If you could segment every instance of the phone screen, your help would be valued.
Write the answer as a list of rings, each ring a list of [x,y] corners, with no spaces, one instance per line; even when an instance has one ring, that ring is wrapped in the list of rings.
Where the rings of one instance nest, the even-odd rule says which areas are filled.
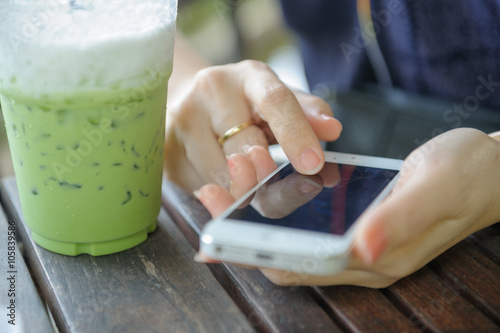
[[[300,174],[289,164],[282,169],[257,190],[251,204],[243,208],[234,210],[227,218],[325,233],[339,235],[343,235],[373,201],[394,178],[399,171],[379,168],[332,163],[327,162],[319,175],[307,176]]]

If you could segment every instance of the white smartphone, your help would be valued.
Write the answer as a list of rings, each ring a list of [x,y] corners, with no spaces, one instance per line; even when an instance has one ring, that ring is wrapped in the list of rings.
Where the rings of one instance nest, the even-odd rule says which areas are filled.
[[[326,163],[324,167],[317,175],[309,176],[300,174],[288,163],[282,165],[222,214],[205,225],[200,238],[200,252],[208,257],[226,262],[273,268],[317,275],[328,275],[337,273],[345,269],[349,256],[356,223],[361,214],[377,205],[391,190],[397,180],[403,160],[332,152],[325,152]],[[250,205],[244,205],[251,200]]]

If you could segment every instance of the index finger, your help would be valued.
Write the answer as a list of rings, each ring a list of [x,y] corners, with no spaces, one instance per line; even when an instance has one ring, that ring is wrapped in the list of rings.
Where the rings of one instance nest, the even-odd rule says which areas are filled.
[[[243,85],[243,89],[254,112],[261,119],[267,122],[276,139],[297,171],[304,174],[316,174],[324,165],[324,155],[318,138],[309,123],[295,95],[276,75],[267,65],[257,62],[247,62],[249,69]]]

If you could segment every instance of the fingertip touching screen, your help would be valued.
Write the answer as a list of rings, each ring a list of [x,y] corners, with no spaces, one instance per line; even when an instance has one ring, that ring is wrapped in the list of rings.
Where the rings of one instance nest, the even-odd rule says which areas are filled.
[[[332,163],[327,162],[319,174],[311,176],[298,174],[289,163],[256,191],[250,205],[233,211],[227,218],[232,219],[265,224],[319,232],[337,235],[343,235],[349,228],[397,175],[398,171],[389,169]]]

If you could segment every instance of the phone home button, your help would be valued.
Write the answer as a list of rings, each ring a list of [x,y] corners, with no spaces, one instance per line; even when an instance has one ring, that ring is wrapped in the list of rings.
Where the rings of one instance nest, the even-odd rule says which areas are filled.
[[[283,233],[277,232],[267,232],[261,234],[261,240],[266,241],[281,243],[284,243],[289,241],[290,239],[290,235],[287,235]]]

